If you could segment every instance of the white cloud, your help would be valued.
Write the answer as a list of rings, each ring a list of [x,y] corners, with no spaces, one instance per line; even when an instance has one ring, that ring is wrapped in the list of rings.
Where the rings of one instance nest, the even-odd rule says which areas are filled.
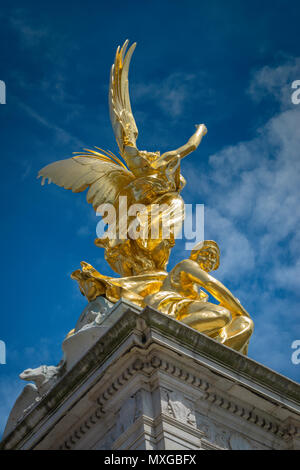
[[[78,47],[75,43],[69,40],[68,36],[60,34],[49,29],[48,25],[37,23],[33,18],[28,16],[28,12],[24,9],[20,8],[15,8],[7,18],[7,22],[10,27],[19,40],[19,45],[22,49],[26,49],[26,53],[35,60],[37,55],[42,57],[40,63],[40,70],[48,72],[37,76],[30,75],[30,67],[9,71],[11,79],[17,83],[18,88],[30,92],[36,96],[39,92],[49,100],[53,100],[60,109],[57,113],[62,116],[65,123],[74,120],[85,113],[85,107],[78,102],[78,95],[74,96],[69,90],[66,84],[69,68],[69,57],[60,54],[60,48],[62,43],[68,49],[69,53],[75,51]],[[51,123],[39,113],[27,106],[27,112],[42,124],[49,128],[55,130],[57,139],[62,143],[70,141],[70,134],[62,128]],[[43,54],[37,53],[40,48]],[[72,138],[79,141],[79,139]]]
[[[297,259],[294,264],[288,265],[284,265],[276,266],[272,272],[273,278],[276,284],[280,287],[287,290],[299,292],[300,268],[300,259]]]
[[[47,28],[39,26],[35,26],[31,23],[27,17],[27,13],[24,9],[20,8],[21,9],[14,9],[12,14],[9,19],[9,22],[12,27],[19,35],[22,40],[21,44],[24,48],[24,46],[33,47],[39,44],[42,39],[46,38],[49,34]]]
[[[76,137],[72,135],[64,129],[52,123],[48,120],[42,116],[26,104],[19,101],[19,106],[26,111],[27,114],[31,117],[37,122],[48,129],[53,131],[56,139],[59,144],[67,144],[72,143],[76,147],[82,148],[85,144],[80,140]]]
[[[292,105],[291,99],[292,91],[291,87],[293,80],[300,80],[300,57],[295,58],[291,58],[283,64],[276,67],[265,66],[260,70],[255,73],[248,90],[249,93],[254,100],[259,101],[269,95],[270,95],[280,102],[283,108],[288,107]]]
[[[251,141],[239,143],[235,146],[226,148],[210,158],[211,169],[208,176],[209,180],[206,185],[198,185],[206,194],[211,206],[220,214],[232,224],[231,232],[236,230],[256,245],[252,247],[258,255],[261,264],[271,260],[279,253],[283,251],[281,244],[291,239],[294,254],[299,241],[298,233],[300,221],[299,200],[300,170],[300,109],[294,108],[274,116],[261,130],[260,135]],[[215,226],[223,233],[224,227],[224,220]],[[289,248],[287,244],[284,248],[289,253]]]
[[[255,252],[246,234],[241,231],[238,227],[228,216],[225,211],[222,216],[218,210],[214,208],[206,207],[205,214],[205,231],[206,235],[209,234],[209,238],[213,238],[211,234],[216,234],[221,252],[220,269],[219,267],[218,276],[224,279],[238,280],[241,276],[246,275],[255,267]]]
[[[207,89],[203,90],[199,84],[199,76],[191,74],[177,73],[173,73],[159,83],[143,84],[136,84],[133,89],[133,99],[138,101],[143,100],[150,100],[155,102],[162,110],[165,114],[174,119],[179,117],[184,112],[185,106],[195,98],[200,99],[200,93],[201,95],[201,102],[210,100],[213,94],[213,89]]]
[[[21,181],[24,181],[29,175],[31,171],[32,167],[32,162],[27,160],[25,160],[21,162],[21,163],[24,168],[24,169],[21,174],[21,178],[20,176]]]

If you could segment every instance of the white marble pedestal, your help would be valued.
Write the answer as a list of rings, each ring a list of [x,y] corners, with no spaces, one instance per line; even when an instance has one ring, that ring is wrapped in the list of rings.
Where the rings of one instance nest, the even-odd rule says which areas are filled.
[[[300,449],[299,416],[300,385],[159,312],[147,307],[143,310],[125,301],[119,301],[103,321],[94,325],[91,335],[85,330],[85,338],[89,338],[88,348],[78,347],[79,357],[74,359],[74,354],[77,338],[73,337],[72,357],[60,377],[43,397],[28,411],[0,445],[1,449],[110,449],[115,450],[144,449],[150,450],[169,449],[177,450],[204,449]],[[78,331],[78,345],[82,344],[83,337]]]

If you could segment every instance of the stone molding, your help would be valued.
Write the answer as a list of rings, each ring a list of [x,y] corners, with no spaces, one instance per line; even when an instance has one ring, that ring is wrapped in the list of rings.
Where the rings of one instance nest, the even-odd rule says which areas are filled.
[[[97,399],[98,406],[86,421],[77,428],[64,442],[60,449],[71,450],[78,442],[105,414],[105,405],[133,376],[141,372],[150,377],[154,372],[159,370],[170,375],[203,392],[202,399],[207,401],[241,418],[286,441],[293,437],[300,436],[300,430],[295,426],[288,426],[284,427],[274,420],[268,420],[263,416],[248,409],[216,393],[208,382],[192,374],[173,363],[160,358],[155,355],[145,360],[140,358],[134,359],[129,367],[113,381]],[[176,414],[168,413],[163,408],[162,413],[177,420]],[[185,424],[191,425],[188,421]]]
[[[73,448],[93,427],[101,419],[107,415],[107,405],[110,399],[137,374],[144,374],[148,379],[157,371],[169,376],[199,392],[202,401],[207,403],[251,424],[277,438],[286,442],[290,439],[300,437],[298,425],[290,424],[285,425],[275,418],[271,419],[253,408],[241,405],[239,401],[222,393],[206,378],[208,374],[193,374],[183,366],[158,356],[152,349],[156,347],[175,351],[179,349],[185,357],[186,364],[196,355],[200,356],[202,368],[207,367],[208,372],[219,369],[224,376],[277,405],[290,410],[294,413],[300,399],[300,388],[298,384],[245,356],[225,346],[181,323],[149,307],[142,309],[123,300],[118,303],[123,311],[121,316],[71,369],[63,374],[57,383],[28,412],[16,427],[0,444],[0,449],[20,448],[37,433],[43,426],[47,427],[47,420],[71,397],[77,393],[84,393],[81,389],[93,374],[98,374],[96,382],[100,381],[99,370],[108,364],[113,356],[137,349],[139,357],[134,359],[105,389],[96,399],[97,406],[90,416],[67,437],[61,447],[66,449]],[[177,419],[167,413],[162,414],[169,419]],[[188,422],[187,427],[193,427]]]

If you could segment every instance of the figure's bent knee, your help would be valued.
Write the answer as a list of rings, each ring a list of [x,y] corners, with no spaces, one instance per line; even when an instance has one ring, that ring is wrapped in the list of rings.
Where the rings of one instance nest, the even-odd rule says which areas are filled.
[[[228,309],[224,307],[216,306],[216,313],[222,318],[224,322],[224,326],[228,324],[232,319],[232,317],[231,313]]]
[[[230,311],[224,307],[219,306],[214,304],[206,304],[204,309],[203,304],[199,305],[199,309],[188,313],[181,321],[201,331],[215,331],[227,325],[231,321],[232,317]]]
[[[247,317],[243,317],[243,321],[242,324],[245,330],[249,331],[249,332],[251,335],[254,329],[254,323],[251,318]]]
[[[254,328],[254,324],[251,318],[243,315],[237,317],[230,323],[226,329],[227,338],[224,344],[244,354],[247,354],[249,340],[253,332]]]

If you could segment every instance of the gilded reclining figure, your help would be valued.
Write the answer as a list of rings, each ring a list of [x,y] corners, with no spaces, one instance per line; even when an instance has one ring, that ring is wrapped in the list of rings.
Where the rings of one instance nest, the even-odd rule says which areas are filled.
[[[192,251],[189,259],[182,260],[168,273],[163,271],[136,276],[120,278],[114,278],[102,275],[87,263],[82,263],[82,270],[77,270],[72,274],[72,278],[78,281],[81,292],[91,301],[101,294],[111,301],[116,303],[122,297],[143,307],[148,305],[174,318],[232,348],[246,354],[248,349],[249,340],[253,330],[253,323],[248,313],[243,307],[238,300],[223,284],[208,273],[217,269],[219,265],[220,253],[217,243],[213,241],[204,241],[195,247]],[[219,303],[217,304],[209,302],[209,294]],[[204,288],[208,294],[199,288]]]

